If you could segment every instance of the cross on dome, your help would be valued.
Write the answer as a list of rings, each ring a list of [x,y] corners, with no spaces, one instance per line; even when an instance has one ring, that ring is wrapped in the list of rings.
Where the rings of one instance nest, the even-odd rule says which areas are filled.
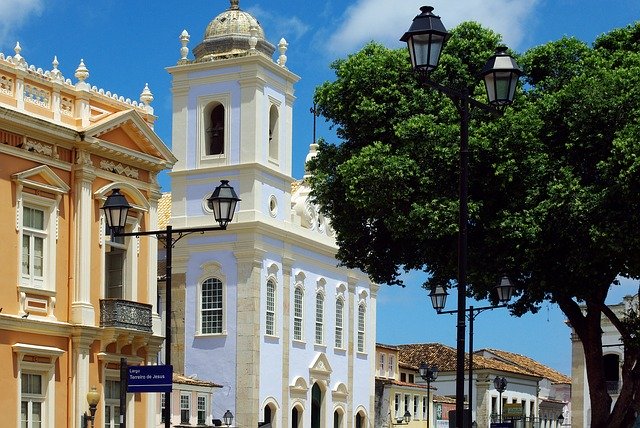
[[[231,3],[230,9],[235,10],[239,9],[239,0],[230,0],[230,5]]]

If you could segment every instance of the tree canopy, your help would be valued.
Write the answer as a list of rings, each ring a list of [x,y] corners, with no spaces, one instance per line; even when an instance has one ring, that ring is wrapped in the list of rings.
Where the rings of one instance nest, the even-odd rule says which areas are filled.
[[[544,300],[559,304],[584,346],[591,397],[593,427],[628,427],[640,406],[640,355],[633,323],[619,318],[605,306],[605,298],[620,276],[640,277],[640,50],[640,23],[602,35],[591,47],[575,38],[565,38],[533,48],[517,58],[526,75],[513,105],[498,119],[478,109],[472,112],[470,131],[468,270],[469,293],[478,298],[496,299],[490,294],[501,274],[507,274],[517,288],[517,300],[510,306],[515,315],[537,310]],[[401,272],[418,269],[430,274],[424,288],[454,284],[457,275],[459,116],[454,104],[445,96],[419,84],[411,69],[406,50],[390,50],[372,42],[359,52],[331,64],[337,78],[318,87],[315,96],[319,112],[335,125],[340,144],[321,142],[318,155],[310,163],[312,194],[337,233],[338,258],[345,266],[362,269],[379,283],[401,284]],[[469,87],[474,98],[486,102],[483,84],[475,77],[500,42],[500,36],[474,23],[463,23],[455,29],[431,78],[448,87]],[[603,314],[613,321],[628,344],[625,348],[622,391],[612,412],[604,378],[600,324]]]

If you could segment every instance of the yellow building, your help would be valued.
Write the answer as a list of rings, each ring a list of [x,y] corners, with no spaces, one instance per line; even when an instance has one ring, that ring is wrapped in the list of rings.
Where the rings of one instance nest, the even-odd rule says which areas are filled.
[[[420,379],[419,367],[405,363],[399,360],[399,348],[391,345],[376,344],[375,413],[375,428],[391,428],[397,426],[406,425],[410,428],[426,428],[435,427],[435,417],[433,403],[433,394],[434,386],[415,383]]]
[[[0,54],[0,237],[0,279],[0,364],[6,368],[0,372],[0,412],[3,416],[2,427],[82,427],[83,413],[88,412],[87,393],[95,386],[100,398],[95,415],[95,426],[112,427],[119,423],[119,368],[123,356],[129,365],[154,363],[162,338],[156,302],[157,296],[156,270],[157,240],[148,238],[112,238],[106,235],[101,207],[107,195],[118,187],[134,207],[128,218],[129,231],[153,229],[157,224],[157,202],[160,196],[156,173],[172,166],[176,160],[153,130],[152,94],[145,86],[138,103],[88,85],[89,71],[81,59],[73,81],[62,76],[55,58],[49,71],[28,64],[17,44],[13,55]],[[126,413],[129,426],[144,427],[156,424],[157,394],[129,394]]]

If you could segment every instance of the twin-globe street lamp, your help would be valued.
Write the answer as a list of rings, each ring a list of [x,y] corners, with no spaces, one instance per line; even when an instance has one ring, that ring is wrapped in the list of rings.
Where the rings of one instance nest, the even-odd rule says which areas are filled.
[[[427,413],[426,417],[427,421],[427,428],[431,427],[430,426],[430,409],[431,405],[430,400],[430,383],[436,379],[438,375],[438,370],[437,366],[430,366],[423,361],[419,367],[419,373],[423,380],[427,381]]]
[[[474,350],[473,343],[474,330],[473,329],[475,317],[484,311],[507,307],[507,302],[511,299],[514,288],[508,277],[504,274],[495,288],[498,300],[502,304],[491,306],[487,306],[478,308],[471,306],[465,309],[465,314],[469,321],[469,351],[468,400],[469,405],[468,426],[472,426],[473,386],[473,354]],[[448,293],[442,286],[437,286],[429,294],[433,308],[440,314],[456,314],[460,311],[456,310],[443,311]]]
[[[456,427],[462,427],[464,410],[464,360],[465,338],[465,303],[467,288],[466,280],[467,270],[468,178],[468,162],[469,152],[468,148],[470,109],[473,107],[495,112],[500,108],[512,103],[518,79],[522,71],[513,58],[506,53],[506,48],[500,46],[494,55],[488,61],[480,73],[484,80],[488,98],[489,105],[480,102],[469,96],[472,92],[470,88],[449,88],[429,79],[429,75],[438,65],[441,52],[450,35],[446,30],[439,17],[432,13],[434,7],[422,6],[420,14],[415,17],[409,29],[400,40],[407,43],[412,65],[422,84],[432,87],[448,96],[456,106],[460,117],[460,165],[458,263],[458,275],[457,282],[458,292],[456,374]]]
[[[508,383],[505,377],[496,376],[493,382],[494,382],[494,386],[498,392],[499,394],[499,419],[501,423],[502,421],[503,416],[502,399],[502,394],[506,389]]]
[[[112,192],[107,198],[102,208],[104,211],[108,230],[113,237],[153,235],[163,240],[166,250],[165,286],[166,290],[165,329],[165,364],[171,367],[171,315],[172,285],[171,281],[172,273],[172,250],[177,242],[183,237],[193,233],[200,233],[211,231],[225,230],[228,223],[232,221],[236,206],[240,200],[233,188],[229,185],[228,180],[221,180],[221,183],[207,200],[208,206],[212,211],[218,226],[173,229],[170,224],[163,230],[125,233],[128,212],[131,207],[123,194],[120,193],[120,189],[114,188]],[[171,393],[165,393],[165,401],[164,416],[165,428],[171,428]],[[233,417],[230,412],[226,412],[225,421],[232,421]],[[121,408],[121,414],[126,414],[125,410]],[[229,420],[227,413],[232,416]]]

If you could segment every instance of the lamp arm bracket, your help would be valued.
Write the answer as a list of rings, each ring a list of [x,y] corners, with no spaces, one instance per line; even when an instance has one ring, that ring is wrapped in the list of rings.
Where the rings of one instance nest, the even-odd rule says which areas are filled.
[[[499,305],[482,307],[476,308],[478,307],[469,307],[463,310],[467,313],[467,317],[469,320],[472,316],[473,320],[479,314],[484,311],[507,307],[509,305],[503,304]],[[437,314],[456,314],[460,311],[456,310],[450,310],[446,311],[438,311]]]
[[[483,103],[470,96],[471,91],[469,87],[462,90],[447,87],[430,79],[426,72],[417,72],[419,82],[422,84],[433,88],[449,97],[454,103],[461,114],[462,114],[462,103],[467,102],[470,107],[479,109],[489,113],[497,117],[501,116],[504,113],[499,109],[488,104]]]
[[[226,230],[226,225],[224,226],[211,226],[196,228],[186,228],[172,229],[171,233],[172,237],[171,242],[168,244],[173,248],[180,239],[194,233],[201,233],[212,231]],[[168,230],[156,230],[152,231],[144,231],[120,233],[114,233],[113,236],[118,237],[123,237],[132,236],[136,237],[143,236],[154,236],[163,241],[166,249],[168,234],[169,236]],[[174,239],[173,235],[177,235]]]

